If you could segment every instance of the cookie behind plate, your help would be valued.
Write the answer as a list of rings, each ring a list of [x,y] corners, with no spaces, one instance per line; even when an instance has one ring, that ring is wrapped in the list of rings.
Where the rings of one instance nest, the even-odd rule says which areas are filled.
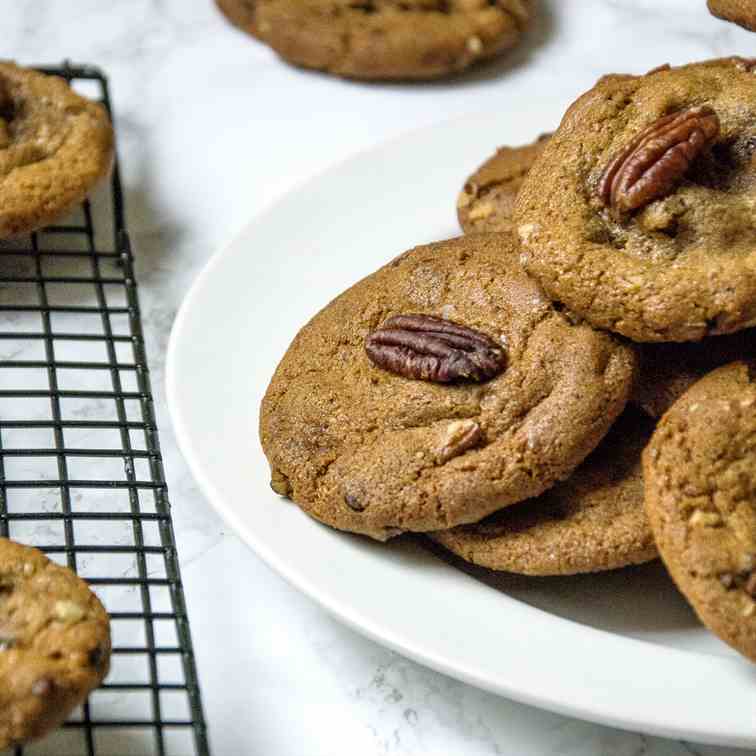
[[[751,31],[756,31],[756,0],[708,0],[708,7],[712,14],[724,20],[730,21],[739,25]]]
[[[490,59],[517,44],[532,15],[531,0],[406,0],[366,0],[362,2],[337,0],[216,0],[219,7],[233,23],[267,44],[282,58],[293,64],[351,78],[373,80],[420,80],[446,76],[463,70],[478,62]]]
[[[111,648],[108,616],[99,601],[86,584],[71,571],[52,562],[38,550],[0,538],[0,751],[40,737],[59,725],[102,681],[108,670]]]

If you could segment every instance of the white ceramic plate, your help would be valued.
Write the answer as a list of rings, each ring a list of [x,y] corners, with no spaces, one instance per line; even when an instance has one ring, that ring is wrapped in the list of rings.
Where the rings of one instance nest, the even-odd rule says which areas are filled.
[[[253,222],[205,268],[185,300],[174,326],[168,354],[167,384],[169,403],[181,448],[206,496],[263,560],[333,614],[366,635],[422,663],[483,688],[554,711],[628,729],[719,744],[756,747],[756,669],[701,628],[658,564],[604,575],[530,580],[454,567],[411,540],[382,545],[322,527],[270,491],[268,468],[257,439],[258,405],[274,369],[299,327],[343,289],[412,245],[456,235],[455,198],[465,178],[498,144],[523,144],[557,123],[566,102],[545,102],[516,113],[506,111],[453,122],[411,134],[348,160],[295,190]]]

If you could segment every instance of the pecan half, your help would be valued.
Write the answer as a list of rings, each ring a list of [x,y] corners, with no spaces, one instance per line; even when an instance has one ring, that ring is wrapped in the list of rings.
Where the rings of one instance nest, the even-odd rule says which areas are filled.
[[[382,327],[368,335],[365,344],[367,354],[371,361],[380,367],[408,378],[444,383],[465,380],[481,382],[492,378],[504,370],[506,357],[503,349],[487,336],[477,331],[445,319],[426,315],[412,314],[392,317],[385,322]]]
[[[653,201],[669,194],[704,148],[713,141],[719,133],[719,119],[715,112],[707,106],[700,106],[663,117],[644,130],[614,157],[605,169],[599,182],[598,193],[600,199],[618,215],[640,209]]]

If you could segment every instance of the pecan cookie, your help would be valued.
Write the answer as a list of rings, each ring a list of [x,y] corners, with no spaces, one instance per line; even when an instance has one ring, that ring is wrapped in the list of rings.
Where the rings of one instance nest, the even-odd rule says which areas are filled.
[[[514,216],[523,248],[523,263],[550,295],[597,326],[615,331],[638,341],[685,341],[736,331],[756,323],[756,60],[729,58],[676,68],[663,67],[643,76],[607,76],[572,105],[523,184],[516,203]]]
[[[740,361],[717,369],[690,388],[662,418],[643,456],[646,507],[659,551],[675,582],[705,624],[721,638],[752,660],[756,662],[756,362]]]
[[[643,484],[641,468],[641,453],[653,430],[653,421],[638,410],[627,409],[598,447],[568,478],[537,498],[519,503],[497,512],[480,522],[430,534],[433,539],[467,561],[487,568],[529,575],[565,575],[608,570],[649,561],[658,556],[643,504]]]
[[[518,252],[511,235],[477,234],[412,249],[340,295],[299,332],[277,369],[261,405],[261,443],[271,466],[273,490],[290,497],[312,516],[333,526],[384,540],[403,531],[430,531],[476,521],[500,508],[539,494],[567,475],[592,451],[625,406],[636,373],[635,350],[584,324],[575,324],[558,312],[518,264]]]
[[[41,736],[59,725],[103,680],[108,670],[111,646],[108,616],[101,604],[85,583],[71,571],[52,562],[38,550],[0,538],[0,751]]]
[[[692,385],[714,369],[737,360],[756,356],[756,329],[747,329],[730,335],[713,337],[697,342],[644,344],[640,350],[641,366],[639,378],[634,389],[631,401],[641,407],[652,417],[661,417]]]
[[[516,196],[525,177],[533,164],[542,151],[550,135],[545,134],[540,136],[536,142],[522,147],[500,147],[495,154],[484,163],[468,178],[457,200],[457,213],[460,225],[465,233],[480,232],[513,231],[512,213]]]
[[[232,24],[254,36],[258,36],[255,26],[255,8],[259,0],[215,0],[217,6]]]
[[[743,27],[752,31],[756,31],[756,0],[708,0],[708,8],[712,14],[722,19],[733,22]]]
[[[266,43],[282,58],[293,64],[351,78],[383,80],[418,80],[438,77],[460,71],[479,61],[490,59],[516,44],[531,15],[531,0],[367,0],[356,2],[344,0],[217,0],[218,5],[231,21]]]
[[[52,222],[82,201],[93,186],[109,172],[113,158],[113,133],[105,108],[74,93],[63,79],[46,75],[8,63],[0,63],[0,238],[31,232]]]

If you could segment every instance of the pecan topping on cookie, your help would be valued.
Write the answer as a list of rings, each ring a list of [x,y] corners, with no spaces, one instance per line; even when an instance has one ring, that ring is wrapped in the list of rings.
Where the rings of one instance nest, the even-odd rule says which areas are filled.
[[[504,370],[506,359],[504,350],[485,334],[445,319],[426,315],[413,314],[392,317],[385,322],[382,327],[368,335],[365,346],[369,358],[378,366],[408,378],[444,383],[465,380],[481,382],[492,378]]]
[[[668,194],[683,177],[695,159],[719,134],[719,119],[715,112],[707,106],[699,106],[663,117],[641,132],[611,161],[602,174],[598,188],[599,198],[618,215],[637,210]]]
[[[478,445],[483,437],[482,429],[478,423],[470,419],[453,421],[447,426],[442,446],[437,455],[438,461],[442,464],[472,448]]]

